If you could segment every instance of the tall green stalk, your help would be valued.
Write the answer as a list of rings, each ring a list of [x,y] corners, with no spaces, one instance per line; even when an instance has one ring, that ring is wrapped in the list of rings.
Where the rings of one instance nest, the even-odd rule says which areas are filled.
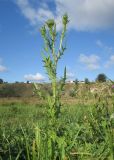
[[[64,75],[62,79],[59,81],[58,82],[57,75],[57,69],[59,58],[60,60],[62,55],[63,55],[66,48],[64,44],[64,42],[66,31],[67,25],[69,20],[67,14],[65,14],[62,18],[63,29],[62,30],[60,37],[59,44],[58,44],[57,37],[56,23],[55,22],[53,19],[48,20],[41,28],[40,30],[42,37],[44,41],[44,49],[42,53],[42,57],[44,65],[45,68],[48,76],[51,82],[52,96],[48,94],[45,95],[47,96],[43,96],[42,93],[38,87],[35,87],[38,89],[39,95],[46,98],[48,102],[47,113],[47,134],[46,132],[47,140],[46,138],[47,142],[48,158],[48,159],[52,160],[56,159],[61,160],[65,158],[65,139],[63,134],[61,134],[61,127],[59,121],[61,113],[61,94],[63,90],[65,84],[66,76],[66,66],[64,70]],[[57,44],[58,46],[58,48],[57,49]]]

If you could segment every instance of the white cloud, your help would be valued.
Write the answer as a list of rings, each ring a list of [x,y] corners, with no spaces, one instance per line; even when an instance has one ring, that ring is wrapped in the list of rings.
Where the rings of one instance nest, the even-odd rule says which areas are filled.
[[[114,55],[111,55],[108,61],[106,62],[105,67],[108,68],[113,65],[114,65]]]
[[[2,66],[2,59],[0,57],[0,72],[6,72],[7,70],[7,66],[6,68],[3,64]]]
[[[53,14],[49,9],[47,5],[43,3],[42,7],[36,7],[38,8],[33,7],[31,3],[30,4],[29,0],[16,0],[17,5],[18,5],[21,10],[22,14],[29,20],[30,24],[36,27],[38,27],[40,23],[44,22],[49,18],[54,18]]]
[[[100,58],[99,56],[93,54],[88,56],[84,54],[80,54],[79,61],[83,64],[85,65],[88,70],[95,70],[100,68],[99,62]]]
[[[98,47],[102,48],[105,52],[110,53],[112,53],[114,49],[112,46],[108,46],[104,44],[101,40],[97,40],[96,43]]]
[[[97,40],[96,42],[97,46],[101,47],[101,49],[104,45],[101,40]]]
[[[5,66],[1,65],[0,66],[0,72],[4,72],[8,70],[7,69]]]
[[[31,24],[37,27],[39,26],[39,23],[44,22],[46,19],[51,18],[55,18],[56,22],[57,21],[59,28],[60,29],[61,28],[60,21],[62,15],[66,12],[68,13],[70,19],[69,28],[78,30],[83,31],[93,31],[98,29],[99,30],[105,29],[114,28],[114,0],[55,0],[51,1],[55,4],[55,9],[51,10],[53,9],[49,6],[48,1],[38,2],[41,4],[36,6],[38,7],[34,7],[30,0],[16,0],[16,1],[22,12],[25,17],[29,20]]]
[[[46,78],[44,76],[39,73],[34,74],[36,75],[30,74],[24,75],[24,78],[29,81],[42,81]]]
[[[74,73],[68,71],[66,74],[66,77],[69,79],[73,79],[75,75]]]

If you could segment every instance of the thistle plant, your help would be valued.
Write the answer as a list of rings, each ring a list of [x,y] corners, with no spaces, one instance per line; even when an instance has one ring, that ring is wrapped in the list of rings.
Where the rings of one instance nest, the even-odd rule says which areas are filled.
[[[46,156],[48,160],[51,159],[59,159],[61,160],[65,158],[65,140],[63,132],[63,128],[61,127],[59,119],[60,119],[61,115],[61,95],[64,88],[66,77],[66,66],[64,70],[64,75],[62,79],[58,81],[57,74],[57,67],[59,59],[61,59],[62,55],[63,55],[65,50],[66,50],[66,45],[65,47],[64,41],[66,33],[67,27],[68,22],[69,22],[67,14],[65,14],[62,18],[62,23],[63,27],[62,31],[60,35],[60,40],[58,43],[57,39],[58,33],[57,35],[56,25],[55,21],[53,19],[49,19],[40,29],[41,35],[44,41],[44,48],[42,54],[43,64],[49,79],[50,79],[51,83],[52,95],[49,95],[48,93],[44,96],[42,93],[42,92],[38,86],[35,86],[37,89],[39,95],[47,100],[48,104],[47,109],[47,134],[46,132],[47,140],[47,151],[48,149],[47,156]],[[58,47],[57,49],[57,45],[59,45]]]

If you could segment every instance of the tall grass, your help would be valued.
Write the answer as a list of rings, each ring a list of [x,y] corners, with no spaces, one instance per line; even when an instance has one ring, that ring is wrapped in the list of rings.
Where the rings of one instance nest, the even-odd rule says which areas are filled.
[[[61,117],[58,125],[61,126],[61,133],[63,140],[58,143],[61,143],[61,148],[60,153],[65,154],[65,155],[64,159],[68,159],[72,160],[74,159],[81,160],[85,159],[90,160],[94,160],[92,159],[98,160],[102,159],[103,160],[107,159],[108,160],[112,160],[114,155],[113,149],[114,119],[110,115],[112,114],[113,110],[112,104],[102,103],[101,100],[100,104],[92,105],[81,105],[63,106],[61,112],[62,116]],[[48,156],[49,152],[47,146],[47,124],[46,119],[47,117],[46,106],[40,106],[36,105],[32,106],[25,105],[23,106],[15,104],[15,109],[13,108],[14,106],[0,106],[0,111],[1,109],[0,116],[0,156],[2,160],[6,160],[11,159],[11,160],[18,159],[25,160],[23,159],[32,160],[38,160],[36,159],[43,160],[47,159],[49,160]],[[65,142],[65,153],[62,149],[63,142]],[[107,110],[107,106],[109,107]]]

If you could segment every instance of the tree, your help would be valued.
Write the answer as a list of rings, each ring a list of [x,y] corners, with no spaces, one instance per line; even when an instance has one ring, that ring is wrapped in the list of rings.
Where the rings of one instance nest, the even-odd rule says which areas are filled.
[[[0,84],[3,84],[4,83],[3,79],[0,79]]]
[[[16,81],[14,82],[17,84],[20,82]]]
[[[85,84],[89,84],[90,83],[88,78],[85,78]]]
[[[79,82],[78,79],[75,79],[74,83],[76,84],[74,85],[78,85]]]
[[[76,93],[79,87],[79,83],[78,79],[75,79],[74,84],[75,82],[74,92],[76,96]]]
[[[96,81],[101,82],[106,82],[107,78],[107,76],[103,73],[100,74],[99,73],[96,79]]]

